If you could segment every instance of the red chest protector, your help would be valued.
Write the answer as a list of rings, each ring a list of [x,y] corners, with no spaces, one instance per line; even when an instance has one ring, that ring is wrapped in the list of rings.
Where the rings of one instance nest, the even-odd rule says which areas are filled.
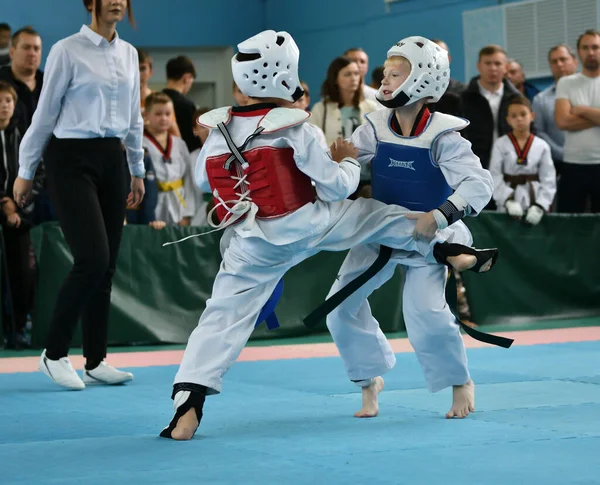
[[[291,113],[290,117],[285,111],[297,112],[301,110],[288,110],[284,108],[275,108],[268,111],[258,124],[257,130],[246,141],[241,147],[235,146],[223,122],[218,122],[217,126],[227,142],[230,152],[208,157],[206,161],[206,168],[219,220],[223,221],[229,213],[223,202],[231,209],[237,202],[248,201],[258,206],[257,219],[264,219],[282,217],[316,200],[316,193],[309,177],[298,169],[293,157],[294,153],[292,147],[280,148],[268,146],[260,146],[247,150],[243,150],[249,141],[262,133],[271,133],[300,123],[289,124],[299,117],[300,113]],[[275,121],[268,119],[268,114],[276,110],[286,110],[277,114],[282,114]],[[307,117],[303,116],[300,124]]]
[[[233,162],[228,170],[223,167],[231,154],[208,157],[206,164],[206,169],[213,194],[216,189],[221,199],[232,205],[239,200],[244,193],[249,192],[245,200],[250,200],[258,206],[257,218],[271,218],[284,216],[315,200],[316,196],[310,178],[299,170],[294,161],[292,148],[257,147],[242,153],[247,162],[245,170],[237,160]],[[219,220],[223,220],[228,211],[220,205],[216,210]],[[218,200],[214,199],[217,205]]]

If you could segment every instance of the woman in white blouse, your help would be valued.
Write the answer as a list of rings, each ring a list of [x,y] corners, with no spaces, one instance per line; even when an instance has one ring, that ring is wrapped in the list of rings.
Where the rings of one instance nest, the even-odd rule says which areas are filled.
[[[46,345],[39,362],[39,369],[61,386],[72,389],[85,389],[85,383],[118,384],[132,380],[133,374],[114,369],[105,362],[111,287],[122,232],[126,203],[137,206],[144,196],[143,131],[143,122],[140,109],[140,90],[137,52],[130,44],[120,39],[115,26],[127,14],[133,24],[131,0],[83,0],[83,4],[92,17],[91,24],[83,26],[79,32],[58,42],[52,47],[46,63],[44,85],[32,123],[21,144],[19,177],[14,184],[14,199],[21,205],[31,196],[33,174],[43,154],[46,171],[49,194],[65,238],[74,257],[74,264],[60,290],[51,322]],[[67,355],[77,323],[82,318],[83,351],[86,361],[82,380],[74,370]],[[131,193],[127,196],[125,165],[122,143],[126,146],[128,164],[131,175]]]

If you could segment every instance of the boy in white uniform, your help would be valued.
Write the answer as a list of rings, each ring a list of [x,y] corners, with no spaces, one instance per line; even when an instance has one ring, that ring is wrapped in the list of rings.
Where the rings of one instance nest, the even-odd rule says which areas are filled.
[[[512,132],[499,138],[494,144],[489,169],[493,177],[495,187],[493,196],[499,211],[506,212],[513,217],[519,219],[525,216],[525,222],[536,226],[550,208],[556,193],[556,170],[551,155],[551,148],[545,140],[532,134],[530,130],[534,117],[529,100],[520,96],[516,96],[508,102],[507,122],[512,127]]]
[[[430,240],[438,230],[450,226],[456,230],[452,242],[470,245],[473,237],[460,218],[477,215],[491,199],[493,188],[491,176],[471,150],[471,144],[457,132],[468,125],[469,121],[437,112],[431,115],[425,103],[438,101],[448,87],[450,75],[447,51],[424,37],[407,37],[388,50],[383,81],[376,98],[387,108],[370,113],[366,116],[369,122],[359,127],[350,139],[359,150],[358,161],[362,164],[371,163],[372,198],[425,213],[406,217],[417,218],[415,237],[421,240]],[[474,410],[474,386],[468,370],[466,352],[456,319],[450,310],[445,299],[447,267],[432,264],[406,265],[405,254],[395,251],[383,269],[350,296],[327,316],[327,325],[344,361],[348,377],[363,389],[363,408],[354,415],[358,417],[375,417],[378,412],[378,394],[383,388],[382,375],[395,366],[395,355],[372,313],[367,299],[370,294],[392,277],[398,263],[407,266],[403,295],[403,313],[408,336],[423,370],[428,388],[432,392],[437,392],[449,386],[453,386],[453,404],[446,417],[464,417]],[[374,261],[379,248],[375,243],[352,248],[342,266],[328,298],[364,272]]]
[[[366,242],[376,242],[405,251],[408,264],[423,264],[424,257],[430,262],[450,263],[460,270],[470,269],[480,271],[489,268],[496,254],[495,250],[476,251],[468,247],[443,242],[455,236],[451,228],[439,232],[431,241],[413,239],[415,223],[405,217],[406,209],[367,199],[352,201],[346,199],[357,187],[360,176],[360,166],[354,158],[358,152],[352,145],[340,139],[331,146],[331,159],[315,139],[314,132],[305,122],[309,115],[303,110],[289,108],[302,94],[298,73],[299,50],[287,32],[265,31],[239,44],[239,52],[231,59],[234,81],[250,99],[248,106],[213,110],[200,118],[199,123],[212,128],[196,165],[196,181],[201,189],[213,193],[221,227],[228,227],[223,237],[223,261],[214,283],[212,294],[196,328],[190,337],[173,389],[175,415],[169,426],[160,433],[162,437],[183,440],[192,439],[201,419],[205,396],[221,392],[223,376],[236,359],[250,337],[260,311],[287,270],[320,251],[341,251]]]
[[[195,212],[195,207],[193,193],[193,177],[190,169],[192,165],[189,159],[190,155],[185,142],[180,138],[169,133],[174,123],[173,106],[171,99],[163,93],[152,93],[147,98],[145,104],[145,118],[147,122],[143,142],[143,146],[152,160],[159,192],[155,215],[157,220],[165,221],[167,225],[178,225],[187,226]]]

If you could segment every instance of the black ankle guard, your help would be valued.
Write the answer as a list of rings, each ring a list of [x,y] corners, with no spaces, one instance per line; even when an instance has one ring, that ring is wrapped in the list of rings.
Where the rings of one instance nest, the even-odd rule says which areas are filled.
[[[187,383],[179,383],[174,385],[172,396],[172,400],[179,391],[189,391],[190,394],[186,401],[178,407],[175,414],[168,427],[162,430],[159,437],[173,439],[172,432],[175,428],[180,418],[188,412],[192,408],[194,408],[198,422],[200,424],[203,414],[203,407],[206,395],[206,387],[197,384]]]
[[[171,399],[174,399],[175,395],[180,391],[188,391],[206,396],[207,392],[207,387],[198,384],[188,383],[178,383],[174,384]]]
[[[479,250],[460,244],[443,242],[435,245],[433,252],[434,257],[438,263],[452,267],[447,260],[448,257],[461,255],[463,254],[474,255],[477,259],[476,264],[468,271],[480,272],[482,266],[491,260],[491,265],[490,270],[494,266],[497,261],[499,253],[498,249],[483,249]]]

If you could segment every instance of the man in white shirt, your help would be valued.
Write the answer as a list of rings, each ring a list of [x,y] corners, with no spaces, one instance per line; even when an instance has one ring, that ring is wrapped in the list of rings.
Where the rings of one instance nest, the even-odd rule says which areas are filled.
[[[588,196],[591,200],[591,212],[600,213],[600,31],[588,30],[579,37],[577,44],[577,52],[582,64],[582,72],[561,78],[558,82],[556,90],[555,119],[557,127],[565,131],[564,162],[557,193],[558,212],[579,213],[585,212]]]
[[[369,61],[368,56],[362,48],[357,47],[349,49],[344,52],[344,56],[354,62],[358,65],[363,82],[363,94],[365,99],[377,101],[375,95],[377,90],[368,85],[366,82],[369,66]]]

